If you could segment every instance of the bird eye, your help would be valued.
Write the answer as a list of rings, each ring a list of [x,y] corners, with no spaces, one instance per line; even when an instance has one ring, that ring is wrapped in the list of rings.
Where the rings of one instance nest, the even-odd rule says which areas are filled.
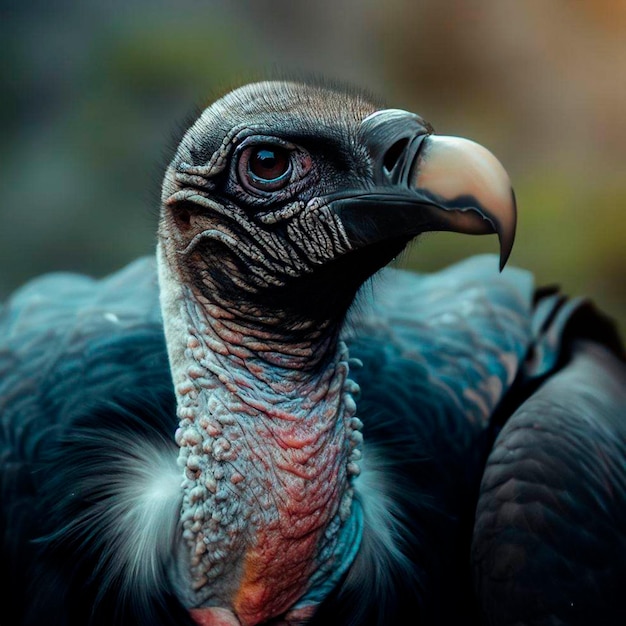
[[[289,150],[278,146],[268,144],[254,146],[247,149],[241,155],[238,167],[240,180],[246,185],[262,191],[273,191],[285,187],[290,181],[292,169],[292,163]]]
[[[283,150],[272,148],[260,148],[253,151],[248,163],[248,169],[252,176],[264,182],[272,182],[282,177],[288,172],[290,163],[289,159]]]

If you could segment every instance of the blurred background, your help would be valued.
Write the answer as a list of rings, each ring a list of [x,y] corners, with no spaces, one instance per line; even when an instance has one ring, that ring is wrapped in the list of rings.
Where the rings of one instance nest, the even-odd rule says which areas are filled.
[[[490,148],[507,167],[515,187],[520,215],[517,241],[510,261],[534,270],[540,282],[559,283],[569,295],[589,295],[626,329],[626,3],[622,0],[322,0],[317,2],[254,0],[162,2],[158,0],[22,2],[2,1],[0,20],[3,62],[0,66],[0,299],[33,275],[59,269],[102,275],[154,249],[160,179],[176,138],[190,115],[230,88],[275,72],[311,72],[362,86],[383,96],[389,106],[417,111],[441,133],[466,136]],[[497,251],[496,238],[435,234],[427,236],[400,261],[403,265],[429,271],[476,252]]]

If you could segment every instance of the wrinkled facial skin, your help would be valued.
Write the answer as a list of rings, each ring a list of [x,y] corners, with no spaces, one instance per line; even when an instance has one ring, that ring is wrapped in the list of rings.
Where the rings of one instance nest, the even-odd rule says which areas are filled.
[[[434,136],[432,128],[417,115],[396,109],[381,109],[360,95],[299,83],[255,83],[234,91],[208,108],[184,137],[164,179],[160,244],[166,259],[180,280],[219,302],[246,301],[237,314],[248,312],[256,317],[269,310],[292,328],[340,320],[362,282],[396,256],[411,239],[426,231],[447,230],[472,234],[497,233],[501,244],[500,268],[506,261],[513,245],[516,219],[515,199],[505,169],[487,149],[466,139]]]
[[[253,315],[270,306],[297,325],[314,313],[317,323],[343,314],[361,282],[396,254],[407,243],[409,236],[381,244],[382,257],[370,248],[365,255],[345,255],[352,249],[339,219],[328,207],[328,198],[351,189],[361,190],[373,184],[371,159],[358,134],[362,120],[379,108],[358,94],[342,95],[317,87],[301,88],[286,82],[269,91],[256,84],[241,88],[208,108],[185,136],[166,175],[163,190],[164,210],[160,237],[168,242],[165,248],[169,261],[180,270],[182,280],[213,298],[227,300],[230,293],[246,294]],[[288,156],[290,170],[286,183],[275,189],[254,188],[246,177],[245,161],[262,149],[276,150]],[[322,285],[332,283],[343,288],[326,293]]]

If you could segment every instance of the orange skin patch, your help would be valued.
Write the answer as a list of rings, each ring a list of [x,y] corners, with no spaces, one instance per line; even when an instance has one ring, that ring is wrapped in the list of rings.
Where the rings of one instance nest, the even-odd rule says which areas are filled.
[[[299,599],[305,591],[307,582],[312,572],[312,564],[318,548],[319,532],[311,532],[295,541],[287,543],[272,539],[272,531],[261,532],[257,546],[247,553],[241,585],[233,603],[235,611],[244,625],[261,623],[272,616],[282,614]]]
[[[314,557],[318,548],[320,530],[318,528],[293,541],[280,541],[273,535],[277,533],[282,536],[279,529],[267,530],[259,534],[257,546],[247,552],[241,584],[232,602],[233,609],[218,607],[210,607],[190,609],[190,614],[198,626],[251,626],[265,622],[273,616],[289,613],[284,618],[275,622],[277,626],[305,623],[314,612],[315,606],[305,607],[295,611],[288,611],[306,590],[306,586],[313,569]]]

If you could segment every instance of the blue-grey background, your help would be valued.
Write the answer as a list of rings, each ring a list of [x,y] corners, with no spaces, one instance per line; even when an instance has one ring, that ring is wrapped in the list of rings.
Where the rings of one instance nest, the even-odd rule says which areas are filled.
[[[0,299],[31,276],[50,270],[67,269],[101,275],[154,248],[160,179],[174,137],[189,114],[233,86],[278,70],[311,72],[360,85],[385,97],[389,106],[411,109],[428,118],[440,133],[464,135],[489,147],[508,168],[518,197],[520,221],[512,262],[532,268],[541,282],[558,283],[571,295],[588,294],[626,327],[626,3],[615,0],[390,0],[252,1],[70,0],[18,2],[4,0],[0,7],[0,39],[4,56],[0,68]],[[474,252],[497,251],[495,238],[432,234],[413,247],[400,262],[419,269],[433,269]]]

